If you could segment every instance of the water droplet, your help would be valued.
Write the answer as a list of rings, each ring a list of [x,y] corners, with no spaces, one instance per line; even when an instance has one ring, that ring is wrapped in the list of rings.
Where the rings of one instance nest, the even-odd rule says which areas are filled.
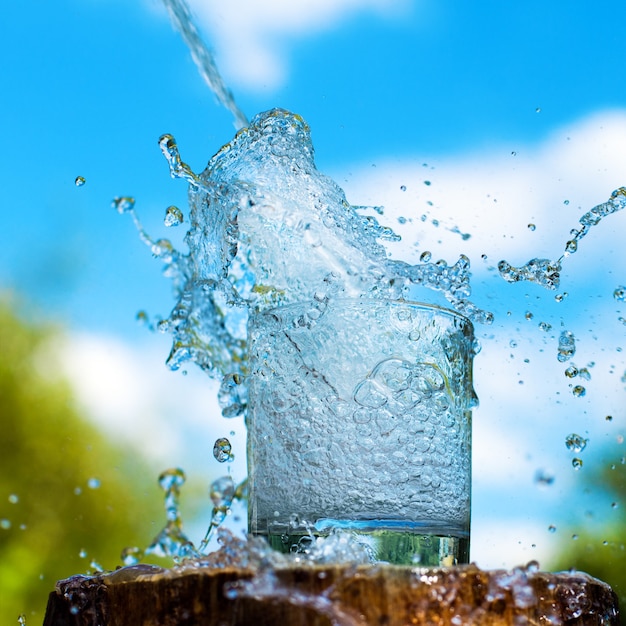
[[[612,502],[611,506],[613,509],[617,509],[619,506],[620,505],[616,502]]]
[[[569,205],[570,201],[567,199],[566,198],[563,202],[564,205]]]
[[[425,263],[430,261],[432,257],[432,255],[430,251],[424,251],[420,256],[420,261]]]
[[[101,483],[99,479],[95,477],[91,477],[93,478],[89,478],[87,482],[87,486],[91,489],[98,489],[101,485]]]
[[[541,108],[539,107],[538,106],[535,110],[536,113],[540,113],[541,112]]]
[[[535,231],[536,229],[536,225],[533,223],[529,223],[527,226],[527,228],[531,231]]]
[[[221,508],[225,506],[229,507],[232,503],[235,493],[235,485],[231,476],[223,476],[214,481],[210,486],[209,493],[210,498],[215,508]]]
[[[539,329],[543,331],[544,332],[548,332],[552,329],[552,325],[546,322],[540,322],[538,325]]]
[[[566,330],[561,332],[559,339],[557,359],[561,362],[565,362],[575,355],[576,350],[575,335],[571,332]]]
[[[20,614],[18,618],[18,624],[21,626],[25,626],[26,624],[26,618],[24,614]]]
[[[510,340],[509,343],[509,347],[512,348],[516,348],[518,344],[517,343],[515,340]]]
[[[605,420],[610,422],[611,420],[612,422],[613,418],[611,415],[607,415],[605,418]]]
[[[186,477],[184,471],[179,468],[171,468],[161,473],[158,479],[159,484],[164,491],[168,492],[174,489],[177,489],[184,484]]]
[[[583,379],[587,381],[591,381],[591,375],[588,369],[586,368],[581,368],[578,372],[578,376]]]
[[[572,540],[578,540],[579,537],[578,534],[573,534],[572,536]]]
[[[112,206],[118,213],[122,214],[130,212],[134,209],[135,201],[133,197],[124,196],[113,198]]]
[[[578,470],[582,468],[583,466],[583,461],[579,458],[575,458],[573,459],[572,460],[572,467],[576,470]]]
[[[121,555],[121,559],[125,566],[129,566],[138,564],[142,560],[144,556],[143,552],[140,548],[136,547],[127,547],[122,550]]]
[[[511,155],[514,156],[518,155],[517,154],[517,152],[515,151],[511,151]]]
[[[577,453],[582,452],[585,448],[589,440],[575,433],[572,433],[566,437],[565,442],[567,449],[573,452]]]
[[[215,442],[213,449],[213,454],[215,458],[218,462],[223,463],[227,461],[232,461],[234,457],[231,451],[232,447],[230,441],[226,438],[218,438]]]
[[[566,253],[571,254],[575,253],[577,251],[578,243],[575,239],[573,239],[566,242],[565,251]]]
[[[169,227],[177,226],[183,223],[184,217],[182,211],[177,207],[172,205],[167,208],[164,220],[164,226]]]
[[[528,311],[525,314],[525,318],[526,320],[530,320],[533,319],[534,315],[532,312]]]
[[[546,470],[540,469],[536,471],[534,480],[536,484],[540,486],[545,487],[549,486],[553,484],[555,479],[554,475]]]
[[[557,530],[555,525],[551,525],[548,527],[548,531],[551,533],[555,533],[556,531]]]
[[[222,416],[226,418],[232,418],[236,417],[244,412],[247,404],[247,390],[242,376],[238,374],[230,374],[223,377],[218,393],[218,402],[222,410]]]
[[[88,554],[86,550],[85,549],[81,549],[78,554],[79,558],[83,559],[86,558]]]
[[[427,180],[425,180],[424,183],[426,186],[430,186],[431,185],[431,181]]]
[[[577,385],[573,387],[572,391],[573,395],[577,397],[581,397],[585,396],[586,392],[585,386]]]
[[[617,435],[616,438],[617,443],[621,445],[624,441],[624,436],[622,435]]]
[[[401,185],[400,188],[401,191],[405,192],[407,188],[405,185]]]
[[[77,176],[74,181],[76,186],[78,187],[82,187],[86,182],[86,179],[82,176]]]
[[[619,286],[613,291],[613,296],[616,300],[621,302],[626,301],[626,286]]]
[[[164,134],[159,139],[159,146],[168,163],[170,170],[170,174],[172,178],[181,178],[196,186],[202,187],[202,181],[196,176],[188,165],[182,161],[177,144],[173,136],[168,134]]]
[[[77,496],[82,494],[82,488],[77,486],[77,487],[74,488],[74,495],[78,495]]]
[[[15,494],[10,494],[8,497],[8,501],[12,504],[17,504],[19,501],[19,497]]]
[[[566,377],[571,378],[575,378],[578,374],[578,370],[576,366],[572,365],[570,365],[564,372]]]
[[[560,303],[561,302],[569,296],[568,292],[564,292],[561,294],[556,294],[554,298],[556,302]]]

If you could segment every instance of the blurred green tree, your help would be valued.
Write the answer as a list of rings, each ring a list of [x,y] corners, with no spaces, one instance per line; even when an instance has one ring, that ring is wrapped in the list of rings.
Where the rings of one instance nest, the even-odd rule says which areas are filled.
[[[120,564],[121,548],[134,545],[146,547],[163,521],[162,503],[153,472],[135,456],[106,440],[75,408],[68,383],[59,375],[54,351],[60,331],[51,326],[23,322],[12,310],[12,302],[2,297],[0,304],[0,624],[16,624],[21,613],[29,624],[42,624],[48,594],[58,579],[97,569],[93,559],[104,568],[113,569]]]
[[[621,612],[621,622],[626,625],[626,459],[624,447],[621,442],[604,450],[603,461],[597,464],[595,470],[581,473],[582,488],[586,490],[602,491],[609,497],[603,511],[591,511],[580,524],[572,527],[562,535],[569,538],[562,543],[560,553],[552,563],[548,564],[551,570],[564,570],[572,568],[583,571],[608,583],[618,595]]]

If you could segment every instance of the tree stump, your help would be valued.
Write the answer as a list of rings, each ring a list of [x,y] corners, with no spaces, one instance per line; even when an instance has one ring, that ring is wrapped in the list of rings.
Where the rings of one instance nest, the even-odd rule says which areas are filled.
[[[231,567],[218,568],[194,565],[185,565],[167,570],[147,565],[124,567],[112,573],[91,576],[77,576],[58,582],[56,591],[50,594],[44,626],[284,626],[383,626],[540,625],[554,624],[590,626],[619,624],[617,597],[608,585],[582,572],[556,573],[540,572],[531,565],[507,571],[484,571],[473,565],[445,568],[422,568],[382,564],[364,565],[319,565],[293,564],[287,567],[263,566],[255,570]]]

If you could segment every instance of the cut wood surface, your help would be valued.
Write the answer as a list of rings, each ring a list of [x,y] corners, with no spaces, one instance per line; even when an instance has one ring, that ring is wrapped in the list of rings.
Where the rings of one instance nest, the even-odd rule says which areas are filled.
[[[619,624],[617,597],[608,585],[581,572],[555,574],[536,571],[532,566],[508,571],[484,571],[473,565],[434,569],[376,564],[372,565],[297,565],[257,569],[215,568],[188,565],[168,570],[146,565],[121,568],[115,572],[90,577],[74,576],[57,584],[57,590],[50,595],[44,626],[312,626],[401,626],[522,625],[562,624],[591,626]]]

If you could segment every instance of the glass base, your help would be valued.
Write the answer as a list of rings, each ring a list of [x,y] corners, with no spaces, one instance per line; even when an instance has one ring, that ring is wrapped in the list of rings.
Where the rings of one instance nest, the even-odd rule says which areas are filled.
[[[414,529],[365,528],[343,526],[341,530],[348,533],[357,541],[365,546],[373,561],[384,562],[400,565],[409,565],[421,567],[444,567],[469,563],[469,537],[450,534],[443,534],[439,531],[426,532],[424,528]],[[285,553],[306,552],[316,537],[328,536],[329,532],[313,527],[309,530],[295,530],[260,533],[274,550]]]

